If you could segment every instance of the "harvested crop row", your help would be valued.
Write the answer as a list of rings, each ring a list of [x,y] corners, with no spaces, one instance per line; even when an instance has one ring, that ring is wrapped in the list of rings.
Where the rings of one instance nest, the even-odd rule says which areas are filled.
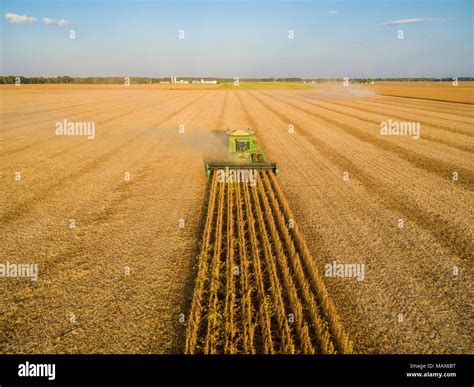
[[[437,142],[466,151],[471,152],[473,148],[472,142],[470,138],[474,136],[471,131],[463,129],[469,127],[468,123],[459,124],[457,130],[454,122],[450,122],[452,128],[448,127],[446,123],[433,122],[433,120],[420,119],[421,115],[409,114],[398,114],[390,112],[390,118],[405,121],[420,121],[422,125],[434,130],[435,137],[423,133],[423,139],[428,141]],[[353,104],[336,102],[332,100],[329,102],[312,102],[312,100],[304,97],[295,97],[285,94],[284,96],[293,100],[304,102],[319,108],[332,112],[341,113],[348,117],[355,118],[379,126],[382,121],[386,119],[387,115],[387,106],[380,108],[368,108],[364,105],[353,103]]]
[[[300,111],[310,116],[327,123],[327,124],[337,128],[361,141],[368,143],[377,147],[384,151],[390,152],[407,161],[416,167],[437,175],[441,177],[450,176],[454,170],[458,170],[467,179],[459,183],[464,187],[470,191],[474,191],[474,174],[470,168],[461,161],[456,162],[452,161],[445,161],[437,158],[437,154],[431,155],[432,148],[425,153],[421,153],[420,149],[411,146],[407,143],[400,144],[400,143],[384,139],[352,124],[347,124],[339,118],[319,113],[283,99],[273,96],[273,98],[287,105],[296,111]],[[265,106],[270,106],[257,97],[256,98]],[[342,113],[335,113],[340,116]]]
[[[269,172],[259,172],[256,186],[245,183],[219,183],[214,172],[209,183],[210,191],[200,253],[198,257],[196,283],[186,330],[185,353],[352,353],[352,345],[339,321],[335,308],[328,296],[325,286],[275,177]]]

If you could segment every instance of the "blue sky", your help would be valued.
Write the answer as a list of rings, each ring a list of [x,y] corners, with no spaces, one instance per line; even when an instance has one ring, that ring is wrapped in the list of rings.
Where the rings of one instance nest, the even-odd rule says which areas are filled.
[[[473,2],[452,0],[408,1],[301,1],[297,2],[267,1],[173,1],[101,0],[43,1],[1,0],[1,51],[0,74],[5,75],[48,76],[62,75],[81,76],[148,76],[285,77],[410,77],[425,76],[440,77],[473,76]],[[69,39],[70,29],[75,29],[76,39]],[[289,30],[294,30],[294,39],[288,39]],[[403,39],[397,39],[400,28],[404,34]],[[179,39],[179,30],[184,30],[184,39]]]

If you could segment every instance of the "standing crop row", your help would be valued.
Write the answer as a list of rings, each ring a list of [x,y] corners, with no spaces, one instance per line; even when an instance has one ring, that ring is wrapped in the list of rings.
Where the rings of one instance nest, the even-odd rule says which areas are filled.
[[[243,183],[219,183],[213,173],[209,184],[210,189],[207,213],[198,259],[196,281],[186,332],[185,353],[243,353],[247,354],[264,353],[268,354],[279,353],[352,353],[352,346],[339,320],[316,265],[297,224],[289,226],[289,220],[294,218],[275,177],[271,172],[259,172],[256,188]]]

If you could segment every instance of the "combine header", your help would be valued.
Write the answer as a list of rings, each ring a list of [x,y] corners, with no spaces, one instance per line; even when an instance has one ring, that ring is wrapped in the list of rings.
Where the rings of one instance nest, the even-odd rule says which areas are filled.
[[[228,140],[228,150],[229,154],[242,160],[243,161],[206,162],[205,166],[208,178],[210,177],[213,170],[238,169],[246,169],[271,170],[278,176],[278,169],[276,163],[270,163],[266,162],[263,150],[258,146],[255,134],[255,131],[248,128],[247,130],[235,130],[233,131],[227,130]]]

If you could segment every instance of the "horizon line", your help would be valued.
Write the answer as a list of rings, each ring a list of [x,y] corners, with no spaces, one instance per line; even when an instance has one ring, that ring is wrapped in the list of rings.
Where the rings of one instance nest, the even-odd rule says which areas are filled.
[[[344,76],[330,77],[312,77],[292,76],[270,77],[237,77],[239,81],[246,80],[256,80],[273,81],[293,79],[298,80],[325,80],[342,79],[346,78],[351,79],[453,79],[474,78],[474,75],[463,75],[461,76],[400,76],[360,76],[348,77]],[[173,76],[145,76],[129,75],[124,76],[120,75],[109,75],[103,76],[99,75],[89,76],[74,76],[65,74],[48,76],[40,75],[33,75],[29,76],[21,75],[6,75],[0,74],[0,77],[41,78],[47,79],[50,78],[66,77],[78,79],[95,78],[131,78],[154,79],[159,79],[159,80],[172,78]],[[207,79],[212,78],[220,80],[234,81],[236,77],[208,76],[174,76],[174,77],[180,79]]]

